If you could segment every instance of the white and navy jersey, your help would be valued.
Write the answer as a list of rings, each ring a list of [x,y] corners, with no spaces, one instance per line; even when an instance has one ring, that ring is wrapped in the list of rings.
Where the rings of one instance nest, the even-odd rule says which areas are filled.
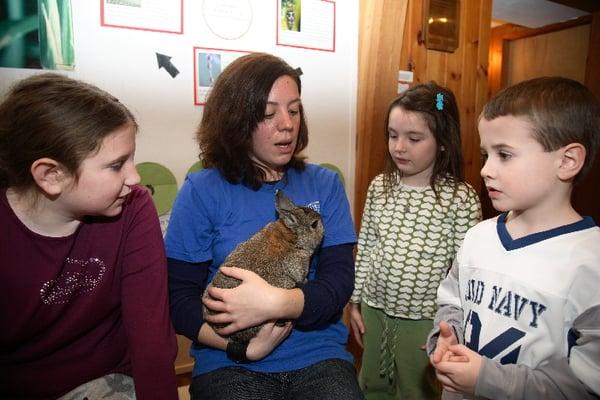
[[[438,291],[438,301],[441,316],[448,310],[462,309],[463,325],[456,327],[468,347],[503,366],[517,364],[534,370],[564,359],[572,373],[590,391],[600,394],[600,230],[591,218],[587,217],[575,223],[513,240],[505,228],[506,213],[496,218],[484,221],[468,231],[450,274],[442,283]],[[479,380],[487,379],[480,374]]]

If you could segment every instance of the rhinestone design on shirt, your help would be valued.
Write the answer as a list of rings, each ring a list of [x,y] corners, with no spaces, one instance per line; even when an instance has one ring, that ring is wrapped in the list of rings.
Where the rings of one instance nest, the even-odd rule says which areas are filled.
[[[58,278],[45,282],[40,290],[41,301],[45,304],[64,304],[71,300],[74,296],[91,291],[99,285],[106,270],[106,264],[100,259],[91,257],[87,260],[74,259],[69,257],[65,261],[65,266],[64,270]]]

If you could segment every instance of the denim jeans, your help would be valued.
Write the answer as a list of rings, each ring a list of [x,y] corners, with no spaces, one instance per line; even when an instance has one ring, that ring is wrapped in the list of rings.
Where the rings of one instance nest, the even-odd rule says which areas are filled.
[[[195,377],[190,387],[191,400],[365,400],[358,385],[355,368],[352,364],[346,361],[337,359],[329,359],[299,370],[276,373],[270,373],[254,372],[242,367],[223,368]]]

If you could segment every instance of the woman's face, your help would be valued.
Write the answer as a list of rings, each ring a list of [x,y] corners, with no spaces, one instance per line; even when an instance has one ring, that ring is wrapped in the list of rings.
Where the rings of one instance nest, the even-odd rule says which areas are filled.
[[[285,167],[290,161],[296,148],[297,141],[301,118],[300,111],[301,102],[298,87],[294,79],[287,75],[279,78],[275,81],[269,94],[263,121],[259,122],[252,135],[252,146],[250,158],[265,171],[267,181],[273,181],[281,179]]]

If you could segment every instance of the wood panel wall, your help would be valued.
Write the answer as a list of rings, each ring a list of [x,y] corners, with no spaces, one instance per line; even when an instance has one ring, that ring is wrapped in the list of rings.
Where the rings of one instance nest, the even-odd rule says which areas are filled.
[[[355,204],[354,213],[356,225],[358,229],[370,180],[383,170],[383,157],[387,149],[383,124],[388,103],[396,96],[398,70],[409,70],[414,72],[414,84],[432,80],[453,90],[459,105],[462,130],[462,142],[466,179],[479,191],[481,187],[479,142],[475,122],[487,98],[487,81],[488,49],[491,31],[492,0],[460,0],[459,47],[454,53],[449,53],[427,49],[421,39],[424,4],[423,0],[361,0],[359,47],[359,67],[357,129],[357,154],[355,180]],[[405,19],[402,12],[407,2]],[[403,25],[403,32],[397,31]],[[402,25],[397,21],[405,21]]]
[[[507,47],[507,63],[504,67],[505,86],[509,86],[525,80],[544,75],[561,76],[573,79],[583,83],[585,76],[590,26],[587,24],[538,36],[536,36],[510,41]]]
[[[387,144],[384,139],[384,117],[389,103],[396,95],[399,64],[405,29],[404,29],[408,0],[360,0],[358,85],[357,92],[357,123],[354,212],[355,224],[359,226],[369,183],[377,173],[383,169],[383,156],[387,150]]]
[[[511,24],[500,25],[492,29],[489,58],[488,77],[489,96],[491,97],[504,87],[516,82],[511,81],[507,70],[511,68],[510,64],[522,64],[527,63],[531,64],[531,60],[536,60],[537,72],[529,71],[527,78],[554,73],[571,77],[570,66],[552,65],[552,63],[561,64],[578,62],[584,64],[576,69],[583,68],[586,72],[590,69],[585,67],[584,57],[576,56],[577,60],[564,56],[565,50],[559,46],[570,40],[579,42],[573,46],[579,46],[584,42],[586,46],[586,58],[591,52],[593,47],[591,28],[592,16],[584,16],[573,20],[544,26],[540,28],[527,28],[522,26]],[[536,40],[541,43],[540,47],[544,47],[548,49],[535,49],[540,53],[523,55],[516,55],[509,50],[512,42],[519,41],[527,39]],[[557,57],[546,62],[537,62],[549,57]],[[585,33],[574,28],[584,27]],[[517,56],[515,61],[508,58]],[[587,38],[580,35],[590,34]],[[539,66],[546,65],[548,69]],[[547,46],[554,46],[554,48],[547,48]]]

